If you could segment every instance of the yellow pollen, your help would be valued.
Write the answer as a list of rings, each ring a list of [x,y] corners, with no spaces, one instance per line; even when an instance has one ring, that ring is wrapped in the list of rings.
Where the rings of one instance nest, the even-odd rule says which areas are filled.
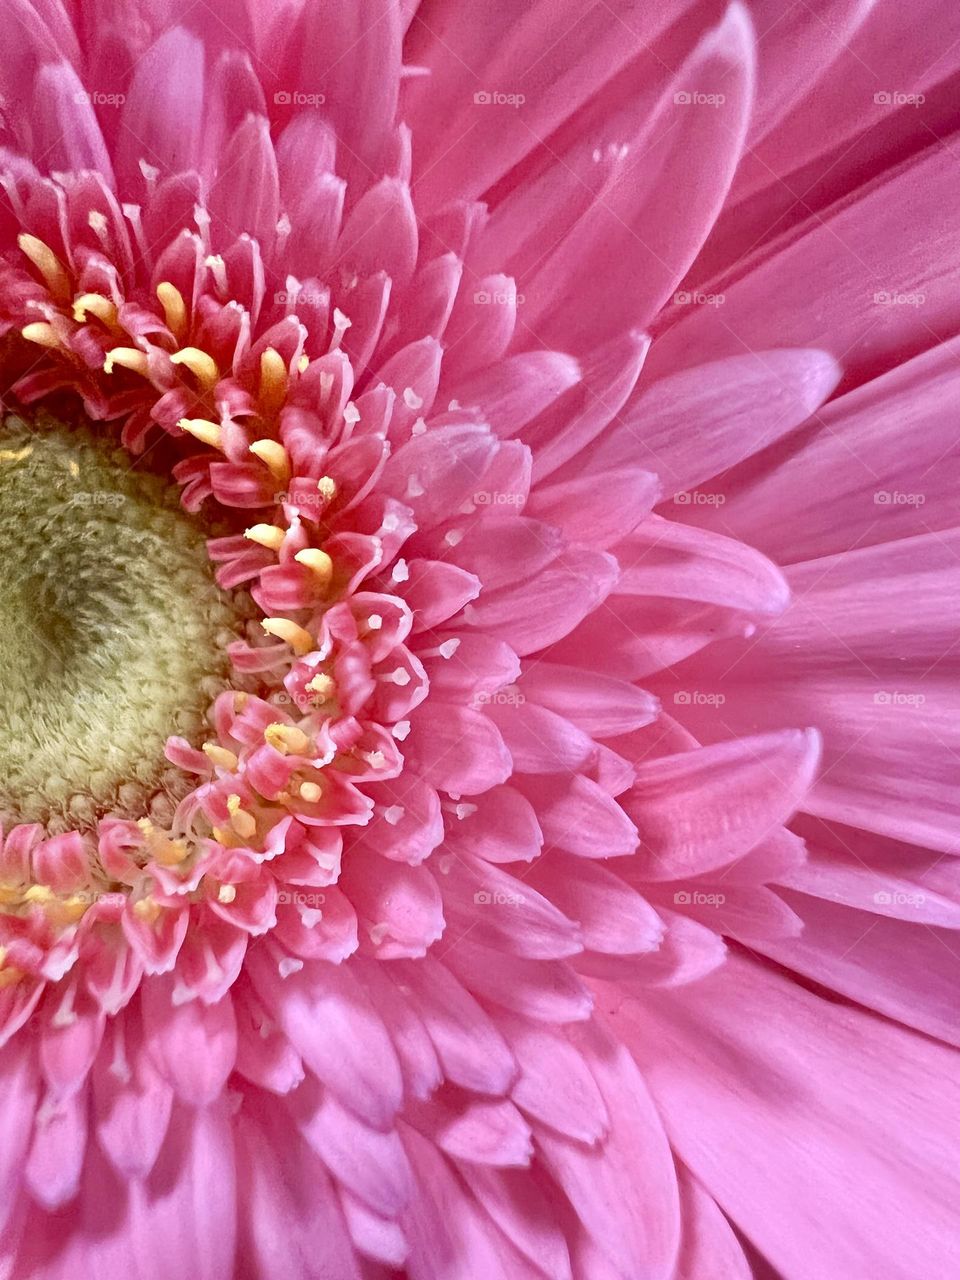
[[[68,296],[71,290],[69,277],[57,256],[43,241],[27,233],[21,233],[18,237],[18,243],[21,250],[40,272],[51,292],[62,299]]]
[[[95,293],[85,293],[76,298],[73,304],[73,318],[78,323],[85,323],[88,313],[95,316],[109,327],[115,326],[117,319],[117,309],[113,302],[102,295]]]
[[[230,904],[236,899],[237,893],[236,887],[231,884],[222,884],[219,888],[217,896],[218,900],[221,904]]]
[[[162,908],[154,899],[148,896],[141,899],[136,902],[133,907],[134,914],[140,919],[149,924],[153,924],[157,919],[161,913]]]
[[[318,548],[306,548],[295,554],[294,558],[299,563],[310,570],[315,576],[317,586],[321,589],[325,589],[330,583],[333,573],[333,561],[327,553]]]
[[[22,971],[14,966],[7,966],[7,949],[4,947],[0,947],[0,988],[4,988],[16,984],[23,975]]]
[[[92,903],[82,896],[76,895],[61,900],[54,904],[48,909],[47,914],[59,923],[66,924],[75,923],[81,919]]]
[[[329,476],[323,476],[317,482],[317,488],[323,498],[329,502],[337,495],[337,486],[335,481]]]
[[[34,322],[26,325],[21,331],[23,337],[28,341],[54,350],[60,346],[60,341],[55,330],[50,324],[43,322]]]
[[[265,742],[283,755],[292,754],[305,755],[310,747],[310,739],[303,731],[296,727],[280,723],[274,723],[267,726],[264,732]]]
[[[250,452],[260,459],[268,468],[275,480],[281,487],[285,487],[289,480],[291,472],[290,460],[283,445],[277,441],[266,439],[256,441],[249,446]]]
[[[163,307],[167,328],[180,340],[186,331],[187,323],[186,307],[182,294],[172,283],[166,281],[158,283],[155,294]]]
[[[236,754],[228,749],[213,743],[204,743],[201,748],[213,765],[220,767],[232,772],[238,767],[238,758]]]
[[[232,793],[227,800],[227,804],[231,825],[236,833],[243,839],[248,839],[256,833],[256,821],[252,814],[243,809],[240,797]]]
[[[27,889],[23,895],[23,900],[28,903],[46,906],[55,898],[53,892],[48,886],[40,884],[33,884]]]
[[[148,818],[138,820],[137,825],[144,837],[149,856],[161,865],[170,866],[178,865],[186,859],[189,852],[186,842],[180,839],[174,840],[156,828]]]
[[[216,449],[222,449],[222,430],[219,424],[203,419],[190,419],[184,418],[179,420],[177,424],[180,429],[192,435],[202,443]]]
[[[300,784],[299,793],[302,799],[308,803],[317,803],[321,799],[322,793],[322,788],[317,782],[304,782]]]
[[[246,538],[270,550],[278,551],[283,543],[286,531],[279,526],[263,523],[259,523],[243,531]]]
[[[318,673],[305,686],[306,691],[315,694],[321,698],[325,699],[330,697],[334,691],[335,686],[335,682],[329,675],[322,673]]]
[[[33,446],[29,444],[20,449],[4,449],[0,450],[0,461],[21,461],[31,455],[33,451]]]
[[[183,365],[195,375],[203,390],[207,392],[212,391],[221,376],[218,367],[209,354],[195,347],[185,347],[173,354],[170,358],[172,363],[176,365]]]
[[[109,374],[113,373],[115,365],[128,369],[145,377],[148,376],[149,366],[146,354],[139,349],[126,347],[117,347],[107,353],[104,363],[104,371]]]
[[[304,628],[287,618],[267,618],[261,621],[262,628],[269,634],[285,641],[292,647],[298,656],[302,656],[308,653],[314,648],[315,642],[313,636]]]
[[[310,358],[305,354],[300,356],[297,362],[297,368],[299,373],[302,374],[306,372],[310,364]]]
[[[286,399],[288,375],[285,363],[279,353],[273,347],[267,347],[262,353],[260,359],[260,395],[261,409],[265,416],[273,417]]]

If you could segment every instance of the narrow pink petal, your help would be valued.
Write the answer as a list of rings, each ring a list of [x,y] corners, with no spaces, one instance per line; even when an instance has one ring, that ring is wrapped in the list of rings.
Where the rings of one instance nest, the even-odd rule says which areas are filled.
[[[627,328],[645,326],[674,291],[701,246],[724,201],[743,145],[753,92],[753,32],[745,10],[734,3],[719,26],[707,34],[664,93],[641,137],[629,139],[627,149],[593,204],[529,282],[521,282],[526,298],[524,320],[543,342],[578,351],[588,340],[593,344]],[[697,93],[716,99],[708,109],[690,98]],[[606,283],[619,277],[625,286],[612,294]]]
[[[900,1280],[937,1270],[954,1245],[953,1209],[959,1190],[953,1157],[960,1100],[952,1050],[849,1005],[819,998],[794,981],[747,959],[734,958],[706,980],[645,998],[642,1007],[624,1008],[614,1021],[641,1065],[678,1154],[735,1225],[753,1241],[779,1273],[837,1275],[864,1280],[879,1274]],[[852,1206],[846,1194],[853,1180],[876,1191]],[[842,1158],[824,1161],[824,1150],[835,1150],[836,1134],[843,1134]],[[869,1042],[870,1053],[850,1051]],[[768,1088],[773,1068],[779,1087]]]
[[[698,875],[735,861],[779,827],[803,802],[819,763],[820,743],[815,730],[797,731],[740,739],[639,764],[634,788],[623,800],[625,810],[637,825],[643,848],[640,860],[643,877],[652,880],[677,880],[686,875]]]
[[[219,1096],[236,1061],[236,1020],[229,994],[214,1005],[205,1005],[198,998],[178,1005],[172,1001],[174,985],[172,978],[152,978],[142,988],[141,1006],[144,1020],[144,1032],[153,1063],[183,1100],[198,1105],[210,1103]]]
[[[642,1076],[626,1051],[591,1024],[575,1037],[597,1082],[611,1116],[611,1129],[602,1143],[589,1149],[543,1130],[536,1137],[545,1162],[576,1207],[577,1216],[597,1247],[628,1274],[664,1280],[672,1276],[679,1246],[680,1226],[679,1197],[673,1158],[657,1109]]]
[[[414,965],[408,962],[399,962],[390,969],[391,977],[410,988],[410,997],[419,1013],[435,1047],[446,1076],[453,1081],[476,1092],[501,1095],[507,1091],[516,1075],[516,1061],[494,1024],[457,978],[442,964],[431,956]]]
[[[392,1218],[396,1217],[408,1201],[413,1191],[411,1174],[402,1144],[395,1130],[378,1131],[369,1127],[340,1105],[332,1095],[315,1089],[297,1091],[291,1103],[297,1122],[304,1137],[335,1178],[359,1197],[376,1213]]]
[[[734,1232],[717,1204],[690,1172],[681,1166],[678,1171],[681,1200],[682,1230],[680,1252],[677,1265],[677,1280],[753,1280],[754,1275]]]
[[[675,506],[684,504],[674,495],[682,495],[767,446],[806,420],[830,393],[841,375],[836,361],[823,351],[795,349],[732,355],[660,380],[651,387],[642,386],[618,419],[585,456],[563,470],[586,467],[591,475],[628,463],[646,467],[660,476],[665,500],[673,498]]]
[[[508,1041],[520,1065],[520,1074],[510,1095],[526,1114],[559,1133],[586,1144],[595,1144],[608,1132],[610,1117],[599,1089],[581,1054],[560,1029],[553,1029],[504,1012],[498,1015],[498,1026]]]

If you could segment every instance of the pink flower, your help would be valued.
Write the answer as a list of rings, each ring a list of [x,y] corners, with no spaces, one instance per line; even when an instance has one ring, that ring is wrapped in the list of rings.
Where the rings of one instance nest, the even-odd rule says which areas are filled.
[[[4,1],[1,313],[9,416],[0,441],[0,542],[3,558],[0,784],[0,1257],[4,1276],[301,1280],[680,1280],[943,1275],[956,1238],[957,736],[956,399],[960,324],[952,137],[960,16],[945,5],[729,6],[358,0],[262,7]]]

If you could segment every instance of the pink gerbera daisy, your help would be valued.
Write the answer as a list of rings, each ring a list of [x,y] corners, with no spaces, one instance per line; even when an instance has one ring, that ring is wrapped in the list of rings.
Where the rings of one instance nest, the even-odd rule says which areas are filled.
[[[0,64],[0,318],[6,410],[0,430],[0,817],[0,1274],[28,1278],[408,1280],[876,1280],[946,1275],[958,1227],[955,1151],[958,944],[955,433],[947,411],[960,385],[954,158],[960,13],[942,4],[826,0],[818,6],[605,3],[319,0],[262,6],[0,0],[8,42]]]

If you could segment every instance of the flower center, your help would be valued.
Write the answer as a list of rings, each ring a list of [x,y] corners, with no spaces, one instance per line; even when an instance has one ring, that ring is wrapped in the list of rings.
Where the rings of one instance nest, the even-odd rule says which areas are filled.
[[[101,814],[165,816],[190,782],[164,759],[164,743],[171,733],[196,741],[208,706],[227,681],[226,643],[236,635],[237,607],[214,584],[202,529],[180,509],[178,491],[158,477],[132,468],[129,453],[95,441],[91,434],[41,415],[34,423],[8,416],[0,435],[0,821],[42,823],[52,832],[94,825]]]

